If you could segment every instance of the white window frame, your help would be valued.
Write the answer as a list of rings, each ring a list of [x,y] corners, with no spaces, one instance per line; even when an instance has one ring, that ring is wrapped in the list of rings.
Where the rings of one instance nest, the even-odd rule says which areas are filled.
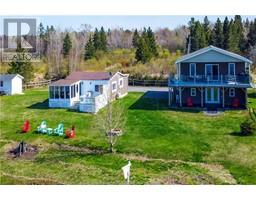
[[[234,63],[228,63],[228,75],[233,76],[235,76],[236,72],[236,64]],[[234,74],[230,74],[231,69],[230,71],[230,69],[233,64],[234,68]]]
[[[120,78],[118,82],[119,82],[119,88],[123,88],[123,83],[124,85],[123,80],[124,82],[123,78]],[[120,84],[120,81],[122,81],[122,84]]]
[[[229,97],[235,97],[236,96],[235,92],[235,88],[229,88]]]
[[[189,66],[189,73],[190,77],[195,77],[197,73],[196,67],[196,63],[190,63]],[[192,76],[191,72],[191,69],[193,65],[194,67],[194,73]]]
[[[197,95],[197,93],[196,88],[190,88],[190,96],[192,96],[192,97]]]
[[[113,82],[112,82],[111,86],[111,90],[112,92],[116,92],[117,90],[117,82],[115,81]],[[116,85],[115,89],[113,89],[113,85],[115,84]]]

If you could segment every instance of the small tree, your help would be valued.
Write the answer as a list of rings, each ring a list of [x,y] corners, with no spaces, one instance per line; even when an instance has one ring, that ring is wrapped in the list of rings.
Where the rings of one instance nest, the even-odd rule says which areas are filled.
[[[88,41],[85,46],[85,50],[84,59],[87,60],[93,58],[95,55],[95,50],[93,42],[92,36],[90,36]]]
[[[251,135],[256,132],[256,109],[250,108],[248,109],[249,115],[245,121],[240,125],[241,133],[243,135]]]
[[[16,53],[17,51],[17,58],[13,60],[13,61],[9,63],[10,68],[8,69],[8,73],[11,74],[19,74],[24,77],[24,82],[28,82],[34,78],[34,75],[32,63],[28,60],[24,59],[26,56],[25,57],[26,52],[25,51],[21,46],[19,43],[17,46]]]
[[[70,37],[68,33],[67,33],[63,41],[63,54],[66,58],[67,55],[69,55],[70,50],[72,47],[72,42]]]
[[[114,146],[116,142],[118,137],[122,135],[124,130],[123,130],[125,122],[125,116],[124,107],[117,102],[117,104],[113,105],[109,99],[108,103],[105,109],[101,110],[96,116],[96,125],[101,133],[102,133],[106,136],[109,146],[109,152],[112,153],[114,152]]]

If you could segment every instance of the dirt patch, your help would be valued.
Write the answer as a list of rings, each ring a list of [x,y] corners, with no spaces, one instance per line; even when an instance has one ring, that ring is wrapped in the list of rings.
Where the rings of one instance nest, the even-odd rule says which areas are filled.
[[[58,144],[57,147],[58,145],[58,149],[63,150],[69,151],[78,152],[89,154],[102,154],[107,153],[106,151],[97,149],[91,149],[87,147],[80,147],[72,146],[64,144]]]
[[[29,144],[22,142],[18,143],[17,143],[11,147],[11,149],[7,152],[8,156],[9,157],[13,159],[21,158],[24,159],[30,159],[28,160],[34,159],[37,153],[38,153],[38,149],[37,146]]]

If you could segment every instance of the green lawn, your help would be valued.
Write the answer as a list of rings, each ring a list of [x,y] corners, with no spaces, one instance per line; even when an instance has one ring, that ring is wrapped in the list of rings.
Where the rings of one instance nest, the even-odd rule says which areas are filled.
[[[131,93],[121,100],[114,102],[115,105],[124,103],[127,113],[127,119],[124,134],[118,141],[116,147],[117,152],[113,155],[106,153],[94,153],[94,150],[106,151],[108,147],[105,137],[100,134],[95,127],[94,115],[69,111],[64,109],[47,109],[47,98],[48,94],[46,89],[38,89],[36,90],[27,90],[24,95],[8,96],[0,97],[0,120],[1,124],[0,155],[1,165],[0,169],[1,177],[0,184],[124,184],[121,168],[130,158],[132,162],[132,171],[131,184],[137,184],[172,183],[189,184],[256,184],[256,135],[244,137],[238,135],[240,123],[245,119],[246,111],[228,111],[217,117],[206,117],[202,112],[170,110],[166,107],[168,101],[143,98],[143,93]],[[66,128],[70,128],[74,123],[78,136],[74,139],[66,139],[62,137],[42,135],[31,132],[27,134],[21,134],[17,133],[25,119],[29,119],[33,130],[40,124],[42,120],[46,120],[49,126],[55,128],[59,122],[63,122]],[[33,160],[22,159],[12,159],[7,156],[7,151],[20,140],[39,146],[39,152]],[[63,148],[60,144],[78,147],[82,149],[89,149],[91,153],[80,152]],[[248,99],[250,107],[256,107],[256,99],[251,92]]]

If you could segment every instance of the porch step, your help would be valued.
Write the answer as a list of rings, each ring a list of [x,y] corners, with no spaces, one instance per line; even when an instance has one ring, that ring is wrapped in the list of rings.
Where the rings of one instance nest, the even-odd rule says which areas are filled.
[[[79,102],[75,102],[73,106],[70,107],[71,110],[79,110]]]

